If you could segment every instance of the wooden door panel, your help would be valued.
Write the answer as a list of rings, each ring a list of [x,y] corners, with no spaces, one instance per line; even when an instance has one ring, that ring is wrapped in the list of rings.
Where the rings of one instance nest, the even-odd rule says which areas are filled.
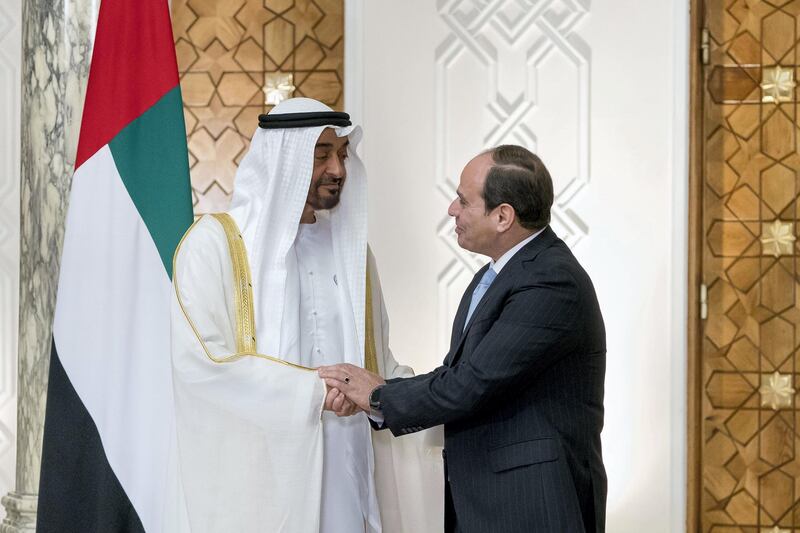
[[[699,501],[699,523],[690,530],[761,532],[800,531],[800,429],[795,397],[798,374],[798,327],[800,323],[797,258],[798,174],[796,80],[800,1],[735,0],[705,1],[703,12],[708,44],[707,62],[702,69],[702,151],[700,205],[701,215],[700,274],[707,291],[707,316],[700,325],[698,379],[701,427],[694,429],[699,445],[696,497]]]
[[[250,140],[257,127],[259,114],[268,112],[278,100],[294,96],[304,96],[318,99],[338,111],[343,107],[344,71],[344,0],[313,2],[306,0],[174,0],[170,3],[186,125],[194,208],[195,215],[226,210],[231,197],[236,168],[249,147]]]

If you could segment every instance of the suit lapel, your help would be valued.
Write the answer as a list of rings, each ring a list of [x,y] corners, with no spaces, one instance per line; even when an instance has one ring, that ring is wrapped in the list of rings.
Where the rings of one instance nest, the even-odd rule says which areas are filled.
[[[489,264],[485,264],[475,275],[462,296],[457,312],[455,316],[451,336],[450,350],[447,357],[448,360],[452,359],[455,348],[462,336],[465,322],[471,300],[471,295],[485,272],[489,268]]]
[[[478,271],[462,298],[454,323],[451,339],[451,347],[447,359],[448,366],[453,366],[458,360],[462,346],[471,326],[475,323],[481,312],[486,306],[491,294],[497,291],[502,282],[513,277],[515,271],[520,267],[523,262],[532,260],[543,250],[551,245],[557,237],[548,225],[544,231],[521,249],[508,261],[484,295],[473,312],[469,323],[464,327],[466,316],[474,289],[488,267],[488,264]]]

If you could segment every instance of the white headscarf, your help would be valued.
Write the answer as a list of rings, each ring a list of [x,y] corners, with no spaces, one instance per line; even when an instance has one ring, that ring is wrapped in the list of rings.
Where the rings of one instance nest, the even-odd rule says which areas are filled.
[[[315,144],[326,127],[332,127],[338,137],[349,136],[348,157],[345,164],[347,178],[341,193],[340,204],[330,211],[334,255],[337,270],[344,273],[355,326],[356,347],[346,341],[344,359],[362,367],[364,360],[365,288],[367,242],[367,189],[365,168],[355,151],[362,135],[360,127],[315,126],[306,128],[278,129],[258,129],[236,173],[230,213],[242,233],[251,267],[255,308],[258,352],[295,362],[298,358],[299,315],[291,309],[299,309],[299,284],[294,254],[289,254],[298,232],[301,215],[307,198],[313,169]],[[328,106],[310,98],[293,98],[280,103],[269,114],[332,112]]]

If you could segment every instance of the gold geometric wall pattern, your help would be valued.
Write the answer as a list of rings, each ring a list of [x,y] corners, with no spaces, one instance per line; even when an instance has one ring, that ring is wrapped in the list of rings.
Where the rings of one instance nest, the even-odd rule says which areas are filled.
[[[277,79],[284,80],[290,75],[294,96],[306,96],[318,99],[339,111],[343,104],[344,43],[343,0],[172,0],[172,17],[187,132],[195,215],[227,209],[232,194],[235,171],[257,126],[257,116],[270,110],[265,89]]]
[[[702,326],[701,372],[700,499],[700,531],[759,533],[769,531],[800,532],[800,413],[796,396],[800,375],[800,260],[797,235],[800,210],[800,152],[798,148],[797,71],[800,64],[800,0],[706,0],[705,25],[709,33],[709,63],[704,68],[702,214],[702,281],[708,288],[708,315]]]

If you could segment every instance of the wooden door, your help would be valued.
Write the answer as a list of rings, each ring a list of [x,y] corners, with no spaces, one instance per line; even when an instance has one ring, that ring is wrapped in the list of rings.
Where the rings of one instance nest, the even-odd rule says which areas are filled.
[[[701,306],[689,313],[697,319],[690,370],[690,443],[689,530],[698,532],[800,532],[800,417],[796,401],[800,356],[800,298],[798,268],[799,157],[797,140],[798,118],[796,82],[798,70],[798,30],[800,26],[800,0],[708,0],[697,3],[698,41],[696,119],[693,153],[697,156],[693,198],[697,233],[694,269],[698,285],[689,291],[698,295]]]

